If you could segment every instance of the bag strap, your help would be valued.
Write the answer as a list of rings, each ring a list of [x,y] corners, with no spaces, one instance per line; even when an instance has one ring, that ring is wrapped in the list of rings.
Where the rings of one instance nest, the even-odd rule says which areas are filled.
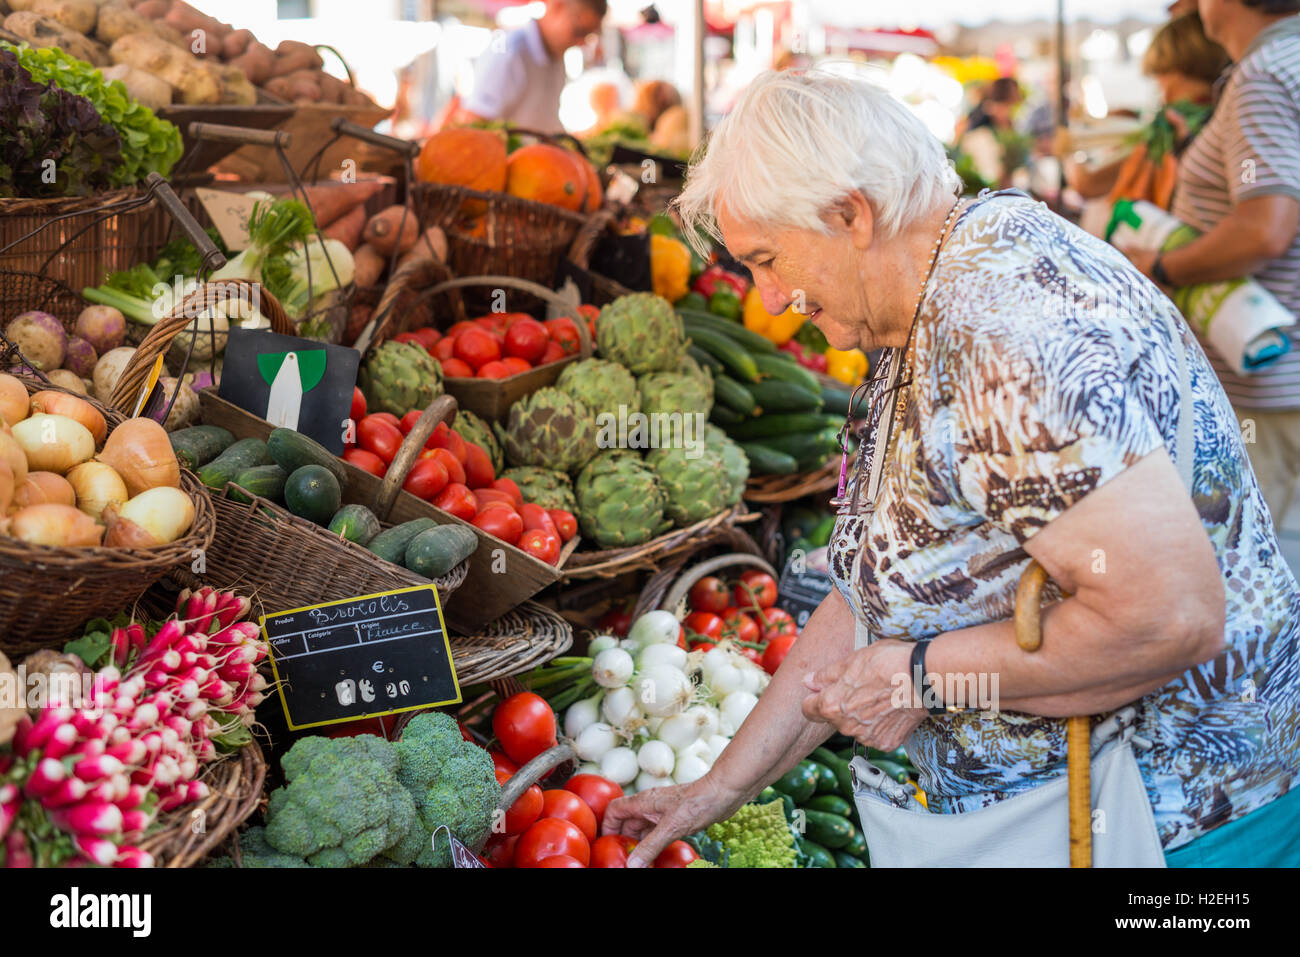
[[[1187,350],[1185,341],[1181,335],[1175,339],[1175,349],[1179,380],[1179,403],[1175,450],[1176,454],[1175,461],[1179,476],[1184,486],[1190,494],[1193,490],[1193,472],[1195,460],[1194,415],[1194,401],[1191,391],[1190,374],[1186,354]]]

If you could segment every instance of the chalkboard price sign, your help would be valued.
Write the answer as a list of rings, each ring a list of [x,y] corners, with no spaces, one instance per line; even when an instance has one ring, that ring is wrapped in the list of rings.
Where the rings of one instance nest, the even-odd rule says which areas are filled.
[[[811,615],[834,587],[826,567],[826,548],[822,547],[809,552],[792,555],[779,579],[777,606],[791,614],[800,630],[804,627]]]
[[[424,585],[273,613],[259,619],[269,649],[288,728],[295,730],[459,702],[461,698],[436,586]]]

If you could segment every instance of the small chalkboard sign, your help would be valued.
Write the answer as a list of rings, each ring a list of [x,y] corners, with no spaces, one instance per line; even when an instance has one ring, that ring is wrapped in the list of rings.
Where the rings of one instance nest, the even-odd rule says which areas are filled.
[[[289,729],[294,730],[460,702],[461,698],[436,586],[424,585],[268,614],[260,619]]]
[[[804,627],[812,613],[830,593],[834,586],[827,569],[826,548],[822,547],[806,553],[796,551],[791,556],[782,572],[778,584],[777,606],[791,614],[800,630]]]
[[[441,835],[445,835],[445,840],[449,843],[453,868],[485,868],[483,864],[470,848],[453,835],[447,825],[439,825],[433,832],[431,840],[435,851]]]

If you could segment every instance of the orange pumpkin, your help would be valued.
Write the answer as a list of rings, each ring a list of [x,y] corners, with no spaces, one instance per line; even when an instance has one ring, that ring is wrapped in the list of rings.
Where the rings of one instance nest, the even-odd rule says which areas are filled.
[[[506,192],[513,196],[555,205],[575,212],[581,208],[585,192],[586,174],[581,165],[580,157],[565,149],[547,144],[539,143],[519,148],[509,155],[506,168]]]
[[[460,127],[441,130],[429,138],[423,146],[415,165],[416,176],[421,181],[461,186],[481,191],[504,191],[506,184],[507,157],[504,139],[498,132],[469,128]]]
[[[586,200],[582,208],[584,212],[590,213],[600,208],[603,202],[603,192],[599,176],[593,164],[588,160],[582,157],[577,157],[580,165],[584,172],[586,180]]]

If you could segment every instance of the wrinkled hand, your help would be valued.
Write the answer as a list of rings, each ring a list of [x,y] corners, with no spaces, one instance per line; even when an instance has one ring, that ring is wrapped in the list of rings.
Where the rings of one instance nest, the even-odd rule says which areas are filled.
[[[1120,246],[1118,250],[1125,255],[1142,274],[1153,281],[1152,272],[1156,259],[1159,254],[1156,250],[1142,249],[1131,246]],[[1169,295],[1170,289],[1162,284],[1156,283],[1165,293]]]
[[[744,803],[745,796],[728,792],[709,774],[692,784],[643,790],[632,796],[616,799],[607,807],[602,824],[602,834],[624,834],[640,842],[628,857],[628,867],[651,867],[658,856],[671,842],[727,818]]]
[[[911,644],[895,640],[885,639],[859,649],[840,661],[804,678],[804,684],[811,692],[802,703],[803,714],[809,720],[831,724],[841,733],[882,751],[892,750],[902,745],[914,730],[928,715],[926,709],[910,707],[913,701],[911,677],[908,673]]]

